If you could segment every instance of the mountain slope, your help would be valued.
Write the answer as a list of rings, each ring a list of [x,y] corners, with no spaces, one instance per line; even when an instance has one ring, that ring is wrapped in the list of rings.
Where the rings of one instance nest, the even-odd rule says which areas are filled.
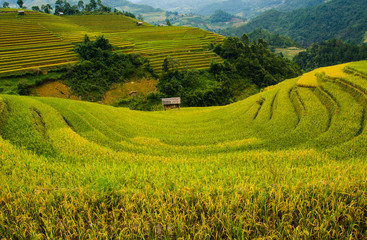
[[[367,135],[366,129],[367,73],[367,61],[320,69],[296,79],[287,80],[245,100],[224,107],[194,108],[156,112],[140,112],[85,102],[57,99],[0,95],[0,213],[0,231],[3,237],[32,239],[43,236],[98,239],[107,236],[126,239],[147,238],[198,237],[219,236],[223,239],[234,238],[265,238],[282,235],[286,238],[312,236],[318,239],[346,238],[350,236],[361,240],[367,236],[365,218],[367,211],[366,189],[367,167],[366,163]]]
[[[250,32],[255,29],[260,28],[266,29],[273,33],[277,33],[289,37],[305,46],[311,45],[312,43],[333,38],[341,38],[344,42],[361,43],[367,28],[367,6],[364,0],[334,0],[315,7],[295,10],[291,12],[281,12],[274,10],[269,11],[254,19],[249,23],[238,28],[229,29],[222,33],[231,35],[233,34],[239,36],[246,32]]]
[[[324,0],[276,0],[258,1],[244,0],[240,1],[234,0],[228,0],[226,1],[219,1],[205,6],[199,9],[197,12],[204,15],[209,15],[219,9],[223,10],[232,14],[247,18],[252,18],[257,16],[263,12],[272,9],[277,9],[283,11],[290,11],[296,9],[318,5],[326,1]]]

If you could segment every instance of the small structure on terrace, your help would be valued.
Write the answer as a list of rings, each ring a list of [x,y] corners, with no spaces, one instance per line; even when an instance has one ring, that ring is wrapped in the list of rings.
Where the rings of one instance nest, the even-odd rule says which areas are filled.
[[[171,109],[176,108],[180,109],[181,99],[180,97],[175,97],[171,98],[163,98],[161,99],[162,103],[163,107],[164,105],[164,109],[166,112],[166,109]]]
[[[143,22],[137,22],[137,26],[142,26],[143,24]]]
[[[23,10],[19,10],[18,13],[18,15],[25,15],[25,11]]]
[[[59,17],[60,16],[64,16],[64,13],[62,12],[58,12]]]

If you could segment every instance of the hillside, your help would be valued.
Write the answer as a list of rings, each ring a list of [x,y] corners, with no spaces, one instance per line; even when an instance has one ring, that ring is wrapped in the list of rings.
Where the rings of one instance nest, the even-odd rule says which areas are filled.
[[[123,238],[127,239],[146,238],[212,238],[225,239],[276,238],[363,239],[367,237],[365,217],[367,213],[366,179],[367,175],[366,155],[367,143],[366,120],[367,98],[367,61],[319,69],[295,79],[290,79],[237,103],[221,107],[193,108],[156,112],[141,112],[91,103],[60,99],[0,95],[0,231],[3,237],[10,239],[59,238]]]
[[[63,39],[61,35],[59,35],[56,29],[52,32],[44,26],[33,20],[39,16],[45,18],[44,23],[49,22],[48,23],[57,18],[44,14],[40,14],[27,11],[25,18],[29,21],[25,21],[23,17],[19,16],[15,12],[9,13],[0,12],[0,22],[1,26],[0,37],[0,75],[18,71],[29,70],[38,66],[49,67],[63,65],[76,62],[77,58],[75,53],[72,51],[73,47],[72,42],[68,39]],[[57,21],[60,24],[65,23],[64,18]],[[70,27],[74,27],[71,23]]]
[[[271,32],[287,36],[300,43],[305,47],[311,45],[312,43],[333,38],[340,38],[344,41],[358,44],[363,42],[363,37],[367,29],[367,6],[364,0],[332,0],[318,6],[295,10],[290,12],[283,12],[275,10],[268,11],[252,20],[248,24],[221,32],[223,34],[240,36],[244,33],[248,33],[258,28],[269,30]]]
[[[85,34],[92,36],[104,35],[120,51],[126,53],[138,53],[148,58],[153,68],[159,73],[165,57],[169,55],[180,60],[183,68],[208,68],[213,59],[219,62],[223,61],[208,49],[209,44],[219,42],[224,38],[221,36],[194,28],[182,27],[155,27],[144,22],[143,26],[137,26],[137,20],[121,15],[89,15],[60,17],[36,12],[26,12],[26,16],[18,16],[16,12],[0,12],[0,19],[1,29],[0,36],[2,40],[0,44],[0,75],[8,74],[21,71],[32,71],[36,68],[47,68],[73,63],[77,60],[76,54],[72,51],[73,43],[81,42]]]

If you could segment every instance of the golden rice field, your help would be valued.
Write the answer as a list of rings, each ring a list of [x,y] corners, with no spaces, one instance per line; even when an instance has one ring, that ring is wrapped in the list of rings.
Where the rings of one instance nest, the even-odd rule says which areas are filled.
[[[200,69],[209,67],[212,60],[222,62],[221,58],[208,49],[209,44],[219,42],[223,40],[222,36],[195,28],[183,27],[158,27],[145,23],[141,26],[137,26],[137,20],[121,15],[95,15],[67,16],[61,17],[53,15],[30,11],[26,11],[25,16],[19,16],[16,11],[0,11],[0,76],[22,72],[31,71],[36,68],[46,69],[55,68],[75,63],[78,59],[73,50],[74,44],[82,41],[85,33],[92,37],[103,35],[121,52],[128,53],[137,53],[148,58],[151,62],[152,67],[159,73],[162,69],[163,60],[168,56],[178,59],[181,63],[180,68],[187,69],[195,68]]]
[[[317,86],[311,88],[298,85],[299,78],[290,79],[249,98],[227,106],[150,112],[142,112],[85,102],[62,99],[0,95],[0,235],[2,239],[367,239],[367,141],[366,120],[367,98],[367,77],[348,71],[364,72],[367,68],[367,61],[320,70]]]

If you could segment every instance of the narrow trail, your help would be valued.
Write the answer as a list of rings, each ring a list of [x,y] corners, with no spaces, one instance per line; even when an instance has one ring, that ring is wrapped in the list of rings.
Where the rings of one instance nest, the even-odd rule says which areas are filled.
[[[265,104],[263,103],[267,100],[264,99],[264,101],[260,103],[256,103],[259,105],[257,110],[252,120],[252,121],[256,120],[257,117],[262,108],[262,106]]]

